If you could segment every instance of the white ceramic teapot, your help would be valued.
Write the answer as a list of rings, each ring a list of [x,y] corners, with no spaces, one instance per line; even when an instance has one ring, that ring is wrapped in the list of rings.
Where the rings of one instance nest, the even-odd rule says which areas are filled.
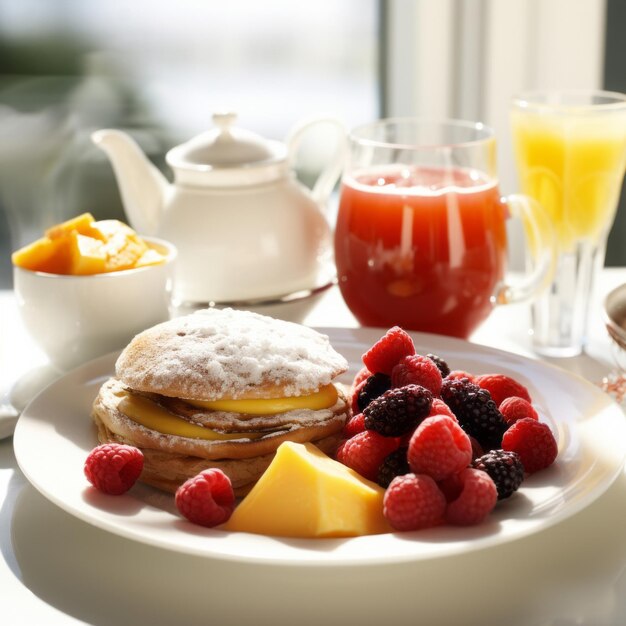
[[[174,298],[180,303],[221,303],[280,296],[313,287],[322,260],[331,254],[330,229],[323,210],[341,171],[345,149],[345,133],[341,123],[329,118],[318,118],[299,124],[289,135],[285,143],[268,140],[233,125],[237,116],[231,112],[213,115],[216,127],[169,151],[165,158],[174,171],[174,183],[170,184],[128,135],[118,130],[98,130],[91,139],[106,152],[112,162],[129,223],[141,234],[158,236],[175,244],[178,250]],[[313,124],[334,124],[339,134],[334,156],[320,175],[312,191],[297,181],[292,169],[294,158],[302,137]]]

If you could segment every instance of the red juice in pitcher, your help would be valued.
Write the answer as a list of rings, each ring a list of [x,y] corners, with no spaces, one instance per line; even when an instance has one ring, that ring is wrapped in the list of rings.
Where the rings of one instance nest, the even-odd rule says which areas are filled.
[[[347,304],[362,325],[388,327],[397,324],[403,328],[467,338],[486,317],[493,307],[491,299],[496,286],[504,277],[506,261],[506,206],[501,200],[496,181],[474,170],[427,167],[392,166],[356,174],[343,180],[335,239],[335,253],[340,289]]]

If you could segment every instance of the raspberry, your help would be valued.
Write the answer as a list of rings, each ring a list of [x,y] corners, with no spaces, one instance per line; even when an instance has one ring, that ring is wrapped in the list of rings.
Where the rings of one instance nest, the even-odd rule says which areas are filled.
[[[529,392],[524,386],[508,376],[501,374],[487,374],[476,377],[474,382],[480,387],[487,390],[498,407],[504,399],[512,396],[521,397],[530,403],[532,401]]]
[[[456,421],[446,416],[440,415],[424,419],[414,432],[409,444],[407,455],[408,462],[412,472],[416,474],[426,474],[430,476],[436,481],[440,481],[451,475],[459,472],[470,464],[472,456],[472,448],[469,438]]]
[[[446,361],[440,357],[436,355],[430,353],[426,355],[431,361],[433,361],[438,368],[441,374],[442,378],[444,378],[450,374],[450,369]]]
[[[359,387],[356,403],[359,412],[364,410],[368,406],[371,401],[380,396],[385,392],[391,388],[391,379],[387,374],[377,373],[366,379],[362,386]]]
[[[501,448],[502,434],[506,431],[507,425],[487,390],[482,389],[467,379],[454,380],[448,377],[444,381],[441,394],[442,398],[448,405],[454,413],[459,423],[468,435],[475,437],[483,449]]]
[[[447,415],[455,421],[457,421],[456,418],[448,406],[439,398],[434,398],[432,402],[430,411],[426,417],[432,417],[436,415]],[[415,429],[414,428],[407,431],[401,438],[401,446],[407,447]],[[478,455],[479,457],[482,453],[482,449]]]
[[[367,379],[372,374],[364,365],[355,376],[352,385],[352,389],[356,388],[358,384]]]
[[[461,492],[455,499],[448,503],[445,516],[448,523],[465,526],[477,524],[483,521],[494,508],[497,501],[497,489],[491,477],[485,472],[472,468],[466,468],[458,475],[462,486]]]
[[[420,385],[429,390],[435,397],[440,394],[442,383],[442,376],[437,366],[430,358],[419,355],[410,355],[401,359],[394,367],[391,374],[391,386],[395,388],[413,384]]]
[[[475,468],[486,472],[492,479],[496,486],[498,494],[498,499],[505,499],[514,493],[520,486],[524,478],[524,468],[517,453],[503,450],[493,450],[476,459],[472,462],[471,466]]]
[[[416,427],[421,420],[428,415],[432,401],[432,395],[429,391],[418,385],[409,385],[404,387],[389,390],[369,404],[363,411],[365,418],[365,427],[388,437],[398,437]]]
[[[466,379],[471,382],[475,382],[475,378],[473,374],[467,372],[462,370],[452,370],[444,379],[451,380],[457,380]]]
[[[531,418],[522,418],[511,426],[504,435],[502,441],[502,446],[504,450],[516,452],[519,456],[527,474],[532,474],[551,465],[556,458],[558,451],[557,443],[550,429],[545,423],[539,422]]]
[[[407,459],[407,446],[402,446],[387,456],[383,461],[378,470],[376,483],[385,488],[388,487],[391,482],[395,477],[407,474],[411,472]]]
[[[364,416],[362,413],[358,413],[351,418],[345,425],[343,429],[343,436],[348,439],[361,432],[365,430],[364,420]]]
[[[180,513],[192,523],[208,527],[216,526],[227,521],[233,512],[235,505],[235,498],[231,482],[221,469],[210,468],[189,479],[178,488],[175,495],[175,503]]]
[[[411,531],[436,526],[442,522],[446,507],[445,497],[431,477],[424,475],[408,474],[394,478],[387,489],[383,499],[383,513],[387,520],[393,528],[399,531]]]
[[[121,495],[130,489],[135,483],[142,472],[144,460],[143,453],[136,447],[121,444],[109,443],[95,447],[89,454],[84,465],[84,472],[87,479],[95,488],[104,493],[112,495]]]
[[[446,415],[450,417],[456,421],[456,417],[452,411],[444,401],[438,398],[434,398],[432,402],[431,408],[428,417],[431,417],[435,415]]]
[[[404,356],[415,354],[415,349],[413,341],[409,335],[402,329],[398,326],[394,326],[363,355],[362,360],[365,366],[372,372],[384,373],[390,375],[393,368]]]
[[[395,438],[385,437],[373,431],[364,431],[345,441],[337,450],[336,459],[340,462],[354,470],[367,479],[376,481],[378,470],[385,458],[399,446],[399,440]]]
[[[526,399],[515,396],[511,396],[503,400],[499,407],[498,407],[508,425],[511,425],[520,419],[527,417],[534,419],[538,421],[539,417],[533,406]]]

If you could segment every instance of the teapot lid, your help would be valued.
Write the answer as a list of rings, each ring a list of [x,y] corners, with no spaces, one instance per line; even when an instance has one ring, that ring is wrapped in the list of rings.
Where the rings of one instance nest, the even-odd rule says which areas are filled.
[[[203,133],[181,145],[170,150],[167,155],[167,161],[173,168],[189,168],[206,171],[216,169],[250,167],[270,164],[285,160],[287,156],[286,146],[281,142],[268,140],[253,132],[234,126],[237,116],[234,112],[213,113],[212,119],[216,127]]]

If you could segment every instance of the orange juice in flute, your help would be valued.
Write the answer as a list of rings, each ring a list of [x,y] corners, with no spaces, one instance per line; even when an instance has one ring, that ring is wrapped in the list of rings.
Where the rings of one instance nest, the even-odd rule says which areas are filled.
[[[581,352],[585,341],[587,312],[595,272],[603,264],[606,240],[614,218],[626,165],[626,95],[607,92],[583,92],[571,91],[527,94],[514,99],[511,118],[517,164],[522,191],[540,202],[549,214],[555,229],[558,249],[557,268],[552,286],[533,306],[533,337],[536,350],[549,356],[571,356]]]

